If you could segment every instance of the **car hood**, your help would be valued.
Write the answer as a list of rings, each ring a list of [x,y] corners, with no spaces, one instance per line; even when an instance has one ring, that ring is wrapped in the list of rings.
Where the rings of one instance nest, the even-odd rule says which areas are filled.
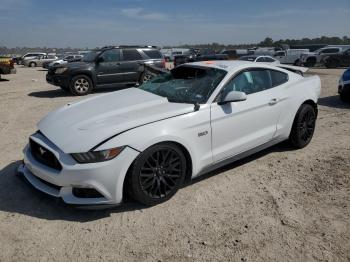
[[[122,132],[133,128],[157,121],[183,114],[193,112],[193,105],[189,104],[169,103],[167,99],[136,88],[130,88],[111,93],[97,96],[74,103],[66,105],[50,113],[39,122],[38,127],[41,132],[53,143],[66,153],[73,153],[86,152],[105,140]]]

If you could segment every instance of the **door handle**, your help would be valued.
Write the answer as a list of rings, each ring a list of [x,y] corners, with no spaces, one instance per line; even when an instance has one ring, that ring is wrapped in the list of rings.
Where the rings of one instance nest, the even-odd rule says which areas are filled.
[[[269,102],[269,105],[274,105],[278,103],[278,99],[277,98],[273,98],[275,99],[271,99]]]

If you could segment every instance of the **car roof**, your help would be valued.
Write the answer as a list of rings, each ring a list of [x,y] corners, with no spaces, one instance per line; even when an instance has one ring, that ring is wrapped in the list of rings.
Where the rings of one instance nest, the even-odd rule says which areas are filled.
[[[189,63],[183,65],[181,66],[191,65],[204,67],[213,68],[224,70],[230,73],[230,72],[247,68],[251,67],[258,68],[263,68],[277,70],[287,73],[291,73],[289,72],[291,71],[286,69],[281,66],[277,66],[265,63],[257,63],[249,61],[239,60],[216,60],[214,61],[205,61]],[[296,68],[300,69],[298,67],[283,65],[283,66],[291,68]]]
[[[228,71],[228,72],[233,70],[236,68],[246,65],[250,65],[253,63],[249,61],[235,60],[236,61],[225,60],[216,60],[214,61],[205,61],[190,63],[188,64],[193,65],[207,67],[221,69]]]

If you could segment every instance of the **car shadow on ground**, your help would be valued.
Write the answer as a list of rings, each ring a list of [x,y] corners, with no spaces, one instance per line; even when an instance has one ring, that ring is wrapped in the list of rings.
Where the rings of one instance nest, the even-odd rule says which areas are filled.
[[[28,96],[40,98],[47,98],[66,97],[74,97],[74,95],[67,91],[65,91],[61,89],[53,89],[51,90],[37,91],[29,93]],[[110,92],[118,91],[123,89],[130,88],[130,86],[120,86],[122,87],[110,88],[99,88],[93,91],[92,94],[98,94]]]
[[[17,174],[17,169],[20,164],[20,161],[14,161],[0,171],[0,185],[2,188],[0,192],[0,211],[3,211],[11,213],[16,213],[48,220],[60,220],[82,222],[87,222],[101,219],[110,216],[111,213],[118,213],[142,209],[146,207],[134,202],[128,202],[120,206],[105,206],[92,208],[88,209],[88,206],[84,209],[75,206],[67,205],[60,199],[49,196],[33,188],[25,179],[25,178]]]
[[[253,154],[249,156],[233,162],[223,166],[210,172],[204,174],[188,182],[183,186],[186,187],[217,175],[246,164],[250,162],[254,161],[262,157],[271,153],[278,152],[282,152],[293,151],[297,150],[289,144],[287,140],[271,147],[258,152]]]
[[[335,95],[333,96],[323,97],[319,98],[318,103],[319,105],[323,106],[332,107],[330,108],[346,109],[350,109],[350,103],[348,103],[341,101],[339,95]]]
[[[4,82],[11,81],[9,79],[0,78],[0,82]]]
[[[32,187],[23,177],[17,174],[17,169],[22,161],[14,161],[0,171],[0,184],[1,188],[0,195],[0,211],[21,214],[42,219],[53,220],[62,220],[66,221],[87,222],[102,219],[108,217],[112,214],[120,213],[144,209],[149,208],[128,199],[121,206],[105,206],[86,208],[83,209],[78,207],[64,204],[62,200],[52,197],[40,192]],[[186,183],[183,187],[186,187],[224,172],[255,160],[272,152],[277,152],[293,150],[288,144],[282,143],[248,157],[225,166]]]

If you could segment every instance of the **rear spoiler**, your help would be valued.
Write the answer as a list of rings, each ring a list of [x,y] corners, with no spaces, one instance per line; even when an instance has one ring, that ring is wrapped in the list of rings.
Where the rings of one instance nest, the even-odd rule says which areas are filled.
[[[310,69],[306,67],[304,67],[294,66],[282,64],[278,64],[280,65],[274,65],[277,67],[293,72],[298,74],[303,75],[303,73],[305,73]]]

